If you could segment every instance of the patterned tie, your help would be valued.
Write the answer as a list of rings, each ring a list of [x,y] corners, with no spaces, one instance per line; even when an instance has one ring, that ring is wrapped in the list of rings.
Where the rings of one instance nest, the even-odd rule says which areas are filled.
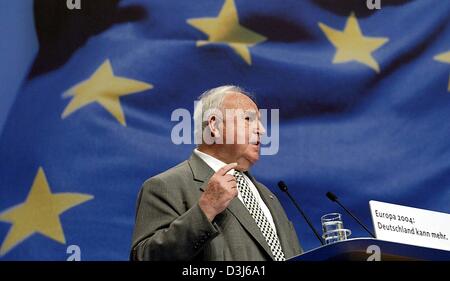
[[[276,261],[284,261],[285,257],[278,238],[268,219],[263,212],[261,208],[243,175],[241,172],[235,170],[234,175],[236,179],[237,183],[237,187],[242,197],[244,204],[257,224],[269,246]]]

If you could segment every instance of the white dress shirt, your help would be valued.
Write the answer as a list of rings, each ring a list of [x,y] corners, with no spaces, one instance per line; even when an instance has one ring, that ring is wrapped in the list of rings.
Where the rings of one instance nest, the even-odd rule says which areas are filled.
[[[243,175],[252,192],[260,206],[264,214],[267,218],[276,234],[276,228],[270,211],[262,199],[257,189],[251,180],[243,172]],[[227,164],[216,158],[210,155],[200,151],[198,149],[194,149],[194,153],[198,156],[210,167],[216,172]],[[245,205],[238,189],[238,197],[241,202]],[[232,169],[226,174],[234,175],[234,169]]]

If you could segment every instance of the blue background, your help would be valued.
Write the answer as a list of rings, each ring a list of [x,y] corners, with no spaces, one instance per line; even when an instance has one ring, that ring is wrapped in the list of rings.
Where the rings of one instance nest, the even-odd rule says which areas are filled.
[[[72,244],[80,246],[82,260],[127,260],[129,255],[137,194],[144,180],[173,166],[189,157],[195,145],[174,145],[170,138],[174,122],[170,121],[172,110],[185,108],[193,112],[193,100],[206,90],[224,84],[236,84],[255,94],[260,108],[280,108],[280,150],[275,156],[262,156],[252,170],[256,178],[270,188],[280,199],[289,217],[294,223],[304,250],[316,248],[319,243],[287,198],[275,185],[283,179],[318,229],[322,214],[342,210],[324,197],[327,191],[334,191],[346,206],[371,227],[368,200],[376,200],[450,213],[450,94],[448,90],[450,65],[434,60],[434,56],[450,50],[450,2],[437,0],[396,1],[383,0],[381,10],[368,11],[364,1],[298,0],[270,1],[235,1],[241,25],[265,36],[268,40],[249,48],[253,63],[249,66],[228,46],[219,43],[196,48],[196,41],[208,39],[206,35],[186,23],[187,18],[217,17],[224,0],[151,0],[103,1],[82,1],[82,10],[67,10],[64,1],[40,1],[24,7],[34,16],[36,34],[32,23],[24,21],[12,33],[33,40],[39,39],[39,49],[10,39],[8,48],[1,44],[0,110],[5,116],[0,125],[0,212],[24,202],[40,165],[45,170],[52,192],[75,192],[93,195],[94,199],[72,208],[60,216],[67,243],[63,245],[40,234],[34,234],[0,258],[6,260],[66,260],[66,247]],[[103,107],[95,103],[85,106],[64,119],[60,116],[70,100],[61,98],[66,90],[89,77],[106,59],[110,59],[115,75],[151,83],[155,88],[120,98],[128,126],[122,126]],[[342,31],[352,10],[356,16],[364,36],[390,38],[388,42],[372,54],[380,66],[380,74],[359,62],[331,64],[336,50],[318,26],[319,22]],[[366,237],[366,233],[344,213],[344,225],[353,231],[352,237]],[[6,236],[11,224],[0,222],[0,241]],[[5,24],[10,24],[16,16],[2,18],[0,29],[5,39]],[[26,15],[9,4],[10,15]],[[16,72],[27,79],[10,79],[8,73]],[[14,54],[22,59],[3,64]]]

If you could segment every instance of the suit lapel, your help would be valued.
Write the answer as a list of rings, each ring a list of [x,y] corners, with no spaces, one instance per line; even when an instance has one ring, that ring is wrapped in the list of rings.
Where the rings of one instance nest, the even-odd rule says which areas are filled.
[[[241,224],[251,235],[260,245],[265,251],[272,259],[274,258],[272,253],[261,231],[257,225],[254,219],[251,215],[247,209],[239,199],[235,197],[232,201],[228,207],[228,209],[236,218]]]
[[[188,162],[192,172],[193,176],[193,180],[201,183],[206,183],[211,178],[214,173],[214,170],[210,167],[198,156],[194,153],[193,153],[189,159]],[[201,184],[200,188],[203,192],[204,190],[203,184]]]
[[[272,253],[266,241],[259,228],[247,209],[239,199],[235,197],[231,202],[227,209],[239,222],[243,227],[258,243],[273,260]],[[193,178],[198,184],[200,190],[203,191],[206,189],[206,185],[210,177],[214,174],[214,170],[211,169],[200,157],[193,153],[188,161],[191,168],[193,174]]]

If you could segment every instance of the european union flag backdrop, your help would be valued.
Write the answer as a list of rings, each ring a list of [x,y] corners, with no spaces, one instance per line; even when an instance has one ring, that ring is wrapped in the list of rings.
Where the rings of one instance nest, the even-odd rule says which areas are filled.
[[[367,224],[371,225],[368,201],[372,199],[450,213],[450,2],[439,0],[381,0],[381,10],[368,10],[366,1],[304,0],[263,1],[235,0],[81,0],[81,9],[68,9],[66,1],[42,1],[34,2],[33,15],[39,47],[26,80],[16,92],[1,93],[0,102],[10,104],[0,137],[0,260],[128,260],[137,195],[143,181],[188,158],[195,144],[174,144],[171,139],[172,128],[178,123],[170,120],[172,112],[181,107],[193,112],[193,102],[204,90],[224,84],[238,85],[254,93],[261,109],[280,109],[280,146],[277,154],[263,157],[252,169],[254,175],[278,196],[295,226],[305,251],[320,245],[286,197],[276,187],[277,181],[284,180],[319,229],[322,214],[341,210],[326,199],[325,192],[332,191]],[[2,53],[2,70],[16,71],[24,66],[7,59],[11,54]],[[353,231],[352,237],[368,236],[344,213],[344,225]],[[0,76],[1,84],[12,81]],[[2,41],[10,38],[2,33]]]

